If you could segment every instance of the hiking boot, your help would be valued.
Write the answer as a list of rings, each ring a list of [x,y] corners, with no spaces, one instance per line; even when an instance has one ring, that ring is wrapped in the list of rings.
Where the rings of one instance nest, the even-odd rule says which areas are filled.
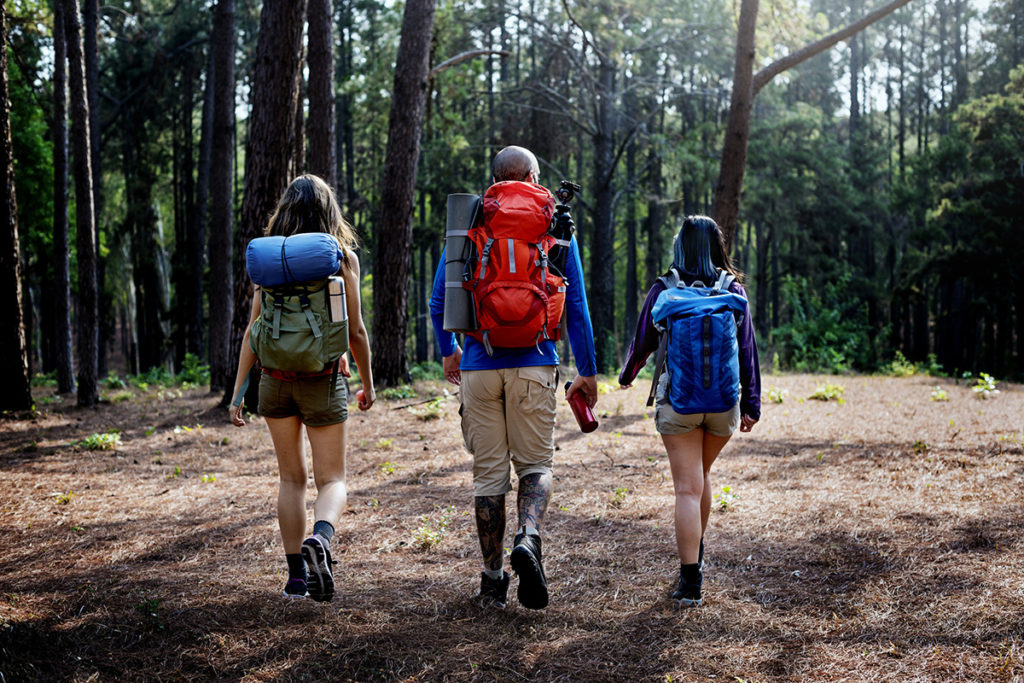
[[[304,599],[307,595],[307,583],[305,580],[297,578],[293,578],[288,580],[283,592],[284,597],[292,599]]]
[[[548,593],[545,575],[542,565],[541,539],[538,533],[526,533],[525,528],[515,538],[514,548],[511,552],[510,561],[513,571],[517,574],[518,580],[517,596],[520,604],[529,609],[542,609],[548,605]]]
[[[318,602],[327,602],[333,599],[334,593],[334,580],[332,572],[332,560],[329,545],[321,536],[315,534],[304,541],[301,548],[302,555],[307,567],[307,581],[309,597]]]
[[[690,565],[681,565],[677,585],[671,596],[676,602],[679,607],[701,606],[702,602],[701,588],[702,584],[702,571],[699,563]]]
[[[474,597],[482,606],[503,609],[506,605],[506,598],[510,580],[510,573],[502,571],[502,579],[492,579],[485,572],[481,572],[481,583],[479,591]]]

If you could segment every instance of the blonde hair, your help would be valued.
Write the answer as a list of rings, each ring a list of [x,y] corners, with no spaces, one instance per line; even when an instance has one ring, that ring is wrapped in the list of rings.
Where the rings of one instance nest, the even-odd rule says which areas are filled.
[[[358,247],[358,239],[353,228],[343,217],[333,191],[320,177],[312,174],[303,174],[293,180],[283,194],[265,229],[265,235],[286,236],[302,233],[321,232],[333,235],[347,254]]]

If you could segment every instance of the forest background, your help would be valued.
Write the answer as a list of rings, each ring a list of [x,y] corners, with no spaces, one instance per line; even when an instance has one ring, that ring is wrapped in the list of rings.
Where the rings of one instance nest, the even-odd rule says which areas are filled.
[[[722,214],[720,187],[736,105],[740,56],[756,35],[747,155],[738,165],[743,191],[738,217],[725,219],[735,263],[745,272],[764,367],[818,372],[870,371],[916,365],[936,373],[1024,377],[1024,29],[1022,0],[911,0],[840,44],[764,79],[764,70],[885,4],[815,0],[701,0],[563,3],[550,0],[457,2],[347,0],[261,3],[250,0],[82,0],[4,1],[14,190],[0,259],[17,267],[20,305],[3,307],[5,321],[22,318],[22,342],[4,336],[3,355],[23,358],[26,374],[49,376],[86,406],[96,401],[98,382],[111,373],[182,373],[208,365],[211,391],[228,391],[249,306],[243,246],[260,231],[289,177],[308,170],[328,177],[361,239],[364,305],[374,343],[375,373],[384,385],[400,383],[439,360],[428,311],[431,280],[443,246],[446,195],[486,189],[491,156],[507,143],[527,146],[541,158],[543,185],[571,178],[585,188],[572,207],[585,262],[600,370],[615,372],[628,344],[647,287],[669,265],[672,236],[687,213]]]

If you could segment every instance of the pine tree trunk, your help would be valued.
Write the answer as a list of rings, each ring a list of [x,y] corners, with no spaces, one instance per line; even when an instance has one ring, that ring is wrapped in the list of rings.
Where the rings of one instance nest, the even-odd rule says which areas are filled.
[[[0,0],[0,63],[0,75],[3,98],[3,111],[0,120],[0,138],[4,147],[3,171],[5,191],[1,200],[5,226],[0,232],[0,315],[4,321],[0,335],[0,350],[5,360],[7,367],[4,391],[0,392],[0,410],[29,410],[33,406],[30,386],[26,342],[23,323],[20,256],[15,191],[13,151],[11,133],[9,87],[7,61],[7,49],[6,0]]]
[[[93,193],[91,167],[89,113],[85,83],[85,68],[81,38],[81,27],[78,0],[63,0],[68,62],[70,106],[72,123],[71,136],[73,147],[73,170],[75,186],[79,302],[78,309],[79,326],[78,355],[79,366],[78,381],[78,406],[94,406],[98,400],[97,374],[98,370],[98,325],[97,254],[95,241]]]
[[[185,350],[200,358],[203,350],[204,251],[206,245],[211,171],[214,87],[213,60],[214,55],[211,48],[207,61],[207,72],[201,118],[200,142],[196,186],[196,194],[187,242],[188,271],[193,281],[190,291],[193,299],[189,307],[187,319],[188,328]]]
[[[380,202],[381,206],[376,226],[377,250],[374,272],[373,335],[372,339],[374,376],[383,386],[396,385],[408,377],[407,354],[409,276],[411,268],[413,201],[428,83],[427,79],[434,14],[434,0],[408,0],[405,6],[401,36],[397,57]]]
[[[74,391],[75,386],[71,320],[70,273],[68,203],[69,195],[67,108],[67,61],[63,7],[62,2],[55,2],[53,9],[53,38],[54,60],[53,87],[54,110],[53,117],[54,215],[53,234],[54,282],[55,301],[51,310],[55,320],[55,347],[58,392],[63,393]]]
[[[636,144],[631,141],[628,146],[626,153],[626,183],[629,190],[626,195],[627,265],[625,292],[624,331],[622,338],[628,340],[636,327],[638,315],[638,302],[637,229],[636,202],[633,190],[636,182]]]
[[[602,58],[598,74],[598,111],[597,131],[593,138],[594,150],[594,232],[591,245],[590,288],[592,292],[589,302],[593,324],[597,367],[599,372],[608,372],[617,362],[616,349],[617,345],[614,327],[614,225],[613,206],[615,162],[614,153],[615,116],[614,105],[616,68],[610,60]]]
[[[99,88],[98,19],[98,0],[82,0],[83,24],[83,42],[87,98],[89,110],[90,130],[90,145],[95,243],[98,251],[100,245],[101,219],[103,205],[101,151],[102,136],[99,115]],[[107,370],[106,338],[112,336],[114,323],[110,303],[105,295],[105,264],[97,251],[97,296],[99,315],[97,322],[99,338],[97,349],[97,377],[105,377]]]
[[[266,223],[288,183],[288,171],[295,147],[294,133],[295,125],[294,116],[300,65],[302,32],[305,15],[305,1],[266,0],[262,7],[252,82],[252,103],[245,166],[245,192],[242,204],[241,223],[236,234],[234,256],[234,308],[229,349],[232,360],[229,366],[232,370],[237,366],[238,353],[249,318],[252,289],[245,271],[243,254],[249,241],[263,233]],[[225,388],[224,404],[230,402],[233,382],[227,381]]]
[[[331,0],[308,0],[307,14],[308,18],[308,50],[307,61],[309,69],[308,86],[309,111],[307,127],[308,135],[307,167],[308,171],[321,177],[333,188],[337,188],[335,117],[333,41],[332,23],[333,13]]]
[[[219,0],[214,15],[212,45],[213,119],[210,182],[211,207],[208,248],[210,269],[209,312],[209,359],[211,392],[218,392],[232,386],[235,369],[230,366],[232,351],[230,347],[233,298],[232,240],[234,217],[234,105],[235,83],[234,63],[235,41],[235,0]]]

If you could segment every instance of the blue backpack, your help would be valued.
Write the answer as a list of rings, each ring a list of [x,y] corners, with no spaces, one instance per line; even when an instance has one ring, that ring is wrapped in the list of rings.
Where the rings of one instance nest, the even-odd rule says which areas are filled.
[[[738,401],[740,388],[737,327],[747,307],[747,299],[727,290],[735,278],[723,269],[715,285],[708,287],[698,280],[689,286],[682,282],[677,271],[673,269],[661,279],[667,287],[656,300],[652,310],[652,318],[656,328],[663,331],[649,406],[652,402],[662,370],[668,371],[668,399],[674,411],[680,414],[718,413],[730,410]]]

